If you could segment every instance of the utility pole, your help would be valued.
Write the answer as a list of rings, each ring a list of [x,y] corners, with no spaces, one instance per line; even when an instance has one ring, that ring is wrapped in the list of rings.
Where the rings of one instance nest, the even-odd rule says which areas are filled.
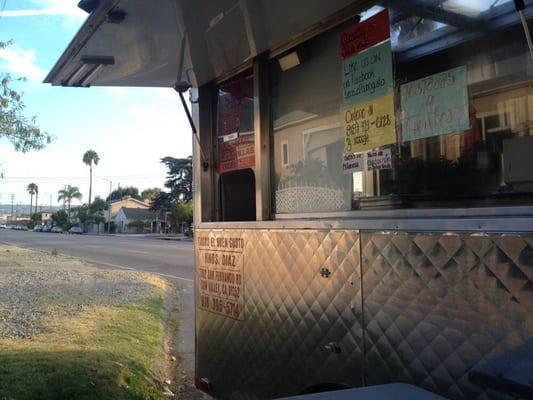
[[[13,194],[11,194],[11,217],[13,221],[14,211],[14,203],[15,195]]]
[[[112,190],[112,180],[111,180],[104,178],[100,178],[102,179],[109,182],[109,191],[108,210],[107,231],[108,235],[110,233],[111,215],[111,203],[112,201],[110,197]]]

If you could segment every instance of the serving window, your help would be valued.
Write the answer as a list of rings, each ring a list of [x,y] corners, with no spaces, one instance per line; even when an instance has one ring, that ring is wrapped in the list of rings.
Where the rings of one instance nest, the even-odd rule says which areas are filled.
[[[273,159],[273,202],[276,213],[292,213],[386,208],[461,207],[501,204],[506,205],[533,203],[533,139],[531,122],[533,115],[532,62],[519,18],[512,2],[502,1],[486,5],[458,0],[429,3],[422,9],[391,6],[388,11],[376,6],[360,15],[360,24],[355,18],[271,60],[270,70]]]
[[[216,171],[218,176],[219,200],[219,219],[223,221],[239,221],[254,220],[256,216],[255,183],[255,150],[253,96],[252,73],[246,72],[219,86],[217,93],[217,160]]]

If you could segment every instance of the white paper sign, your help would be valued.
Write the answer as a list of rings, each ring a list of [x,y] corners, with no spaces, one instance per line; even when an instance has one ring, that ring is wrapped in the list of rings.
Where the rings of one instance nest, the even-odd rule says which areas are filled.
[[[366,158],[366,162],[367,170],[383,170],[392,168],[392,161],[391,150],[390,148],[384,149],[367,153]]]
[[[346,154],[343,156],[342,171],[347,174],[350,173],[362,171],[365,169],[365,153],[355,153],[353,154]]]
[[[236,132],[222,136],[223,142],[228,142],[234,140],[236,140],[239,136],[238,137],[238,132]]]

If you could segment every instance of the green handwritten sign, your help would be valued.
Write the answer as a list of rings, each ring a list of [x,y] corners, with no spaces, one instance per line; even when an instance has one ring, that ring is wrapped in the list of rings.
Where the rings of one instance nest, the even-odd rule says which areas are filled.
[[[370,101],[388,94],[393,88],[391,45],[390,40],[347,59],[343,60],[343,99],[346,106]]]
[[[403,141],[408,141],[462,131],[470,127],[467,82],[467,70],[465,65],[452,69],[405,84],[400,87],[401,99],[401,117]]]

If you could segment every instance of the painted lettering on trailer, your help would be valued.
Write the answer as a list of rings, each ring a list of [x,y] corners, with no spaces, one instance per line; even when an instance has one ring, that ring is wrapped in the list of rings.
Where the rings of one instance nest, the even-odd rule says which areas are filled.
[[[241,237],[235,237],[219,236],[212,233],[207,235],[198,235],[197,240],[197,253],[198,261],[197,276],[199,297],[198,302],[200,309],[234,319],[244,320],[244,293],[243,270],[243,253],[246,241]]]

